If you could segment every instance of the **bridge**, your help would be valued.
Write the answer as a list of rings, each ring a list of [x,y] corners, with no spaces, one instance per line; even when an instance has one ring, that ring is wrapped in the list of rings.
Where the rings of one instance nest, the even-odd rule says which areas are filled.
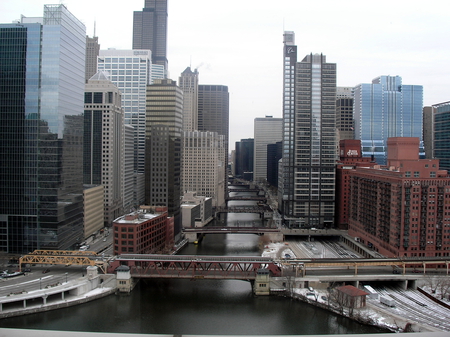
[[[109,264],[108,272],[113,273],[119,266],[124,265],[129,266],[132,278],[177,278],[200,279],[225,279],[254,280],[259,269],[268,269],[272,277],[281,276],[281,269],[273,259],[264,257],[254,256],[242,257],[185,255],[181,256],[173,255],[139,254],[126,254],[115,257]]]
[[[21,270],[24,264],[40,264],[63,265],[97,266],[105,273],[105,263],[100,256],[98,256],[96,252],[90,251],[77,251],[55,250],[36,250],[32,252],[19,258],[19,270]]]
[[[228,188],[228,192],[258,192],[258,193],[262,190],[258,189],[244,188],[231,188],[233,189]]]
[[[274,233],[278,233],[281,231],[277,228],[259,227],[251,227],[229,226],[225,227],[213,226],[206,226],[202,227],[195,227],[183,228],[183,232],[186,233],[212,234],[234,233],[247,234],[255,234]]]
[[[231,201],[235,200],[237,201],[244,200],[260,201],[265,203],[267,200],[268,199],[264,196],[255,195],[253,196],[228,196],[224,199],[226,199],[226,201]]]

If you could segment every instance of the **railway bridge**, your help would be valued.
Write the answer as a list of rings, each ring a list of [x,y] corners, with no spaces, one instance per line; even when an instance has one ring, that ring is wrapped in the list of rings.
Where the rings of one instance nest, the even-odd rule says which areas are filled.
[[[271,241],[278,241],[278,242],[283,240],[283,235],[279,228],[257,227],[228,226],[223,227],[215,226],[205,226],[203,227],[193,227],[183,228],[183,232],[186,238],[190,242],[195,242],[207,234],[229,234],[227,233],[236,234],[253,234],[264,235],[268,237]]]
[[[117,256],[110,263],[108,269],[108,273],[114,273],[119,266],[127,266],[130,270],[131,278],[177,278],[200,279],[224,279],[255,280],[258,270],[263,269],[268,270],[273,277],[281,276],[281,270],[279,265],[271,258],[255,256],[242,257],[216,256],[178,255],[138,254],[127,254]]]

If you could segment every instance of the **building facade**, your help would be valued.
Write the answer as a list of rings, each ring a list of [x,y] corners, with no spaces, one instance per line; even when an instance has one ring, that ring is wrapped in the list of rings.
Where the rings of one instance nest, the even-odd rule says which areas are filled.
[[[353,106],[353,88],[349,87],[337,87],[336,96],[336,127],[338,134],[338,140],[349,139],[354,139],[354,129]]]
[[[168,7],[167,0],[145,0],[145,4],[142,11],[135,11],[133,15],[133,34],[132,49],[144,49],[152,51],[152,63],[163,66],[165,70],[165,78],[167,75],[168,66],[167,55],[167,33]]]
[[[181,208],[182,214],[183,228],[192,227],[202,227],[209,223],[213,218],[213,204],[212,199],[204,196],[198,196],[196,192],[186,192],[183,196]]]
[[[282,143],[281,141],[274,144],[267,144],[267,181],[271,186],[276,187],[278,186],[279,166],[279,162],[282,157]]]
[[[113,224],[114,242],[114,255],[125,254],[140,254],[167,253],[171,252],[174,244],[173,234],[173,219],[168,218],[167,207],[142,206],[139,210],[116,219]]]
[[[123,159],[124,145],[124,115],[121,106],[121,94],[117,87],[111,82],[103,72],[101,70],[87,81],[85,92],[84,131],[83,170],[83,183],[91,185],[104,185],[104,190],[105,226],[111,226],[113,220],[123,214],[123,193],[124,163]]]
[[[344,139],[346,140],[340,140],[339,145],[339,160],[336,167],[336,192],[335,190],[336,200],[335,226],[340,229],[348,229],[349,202],[350,202],[350,172],[357,167],[374,167],[376,164],[371,157],[362,157],[361,143],[360,140]]]
[[[84,239],[85,239],[101,230],[104,226],[105,217],[104,214],[104,189],[103,185],[84,185]]]
[[[379,76],[370,83],[365,83],[357,85],[354,89],[354,107],[355,129],[355,139],[360,139],[362,144],[363,156],[369,156],[374,155],[378,164],[382,165],[386,164],[386,143],[388,138],[393,137],[419,137],[422,142],[422,129],[423,89],[422,85],[403,85],[401,76]],[[423,144],[421,144],[421,149],[420,156],[424,158]]]
[[[179,79],[179,85],[183,92],[183,131],[194,131],[198,130],[198,84],[199,78],[197,68],[193,72],[190,67],[187,67],[182,73]]]
[[[355,168],[351,173],[349,223],[348,233],[359,241],[385,256],[390,257],[443,257],[450,256],[450,240],[448,234],[450,230],[450,179],[447,175],[447,171],[439,169],[439,159],[419,159],[419,137],[396,137],[388,139],[387,143],[388,149],[387,166],[375,166],[371,168]]]
[[[450,102],[443,102],[445,103],[437,104],[432,106],[433,112],[432,116],[433,127],[431,128],[432,138],[433,158],[439,159],[440,164],[440,168],[449,171],[450,169],[450,146],[449,148],[450,140]],[[428,129],[427,132],[431,132]]]
[[[147,85],[151,84],[151,50],[123,50],[109,49],[107,50],[100,50],[98,61],[98,70],[108,73],[110,81],[119,88],[122,94],[122,106],[125,116],[124,123],[133,126],[135,131],[134,148],[134,169],[136,172],[143,173],[145,168],[145,130],[146,112],[145,110]]]
[[[297,50],[293,31],[284,33],[284,56],[283,129],[283,155],[280,166],[279,195],[279,210],[283,218],[284,225],[289,227],[322,228],[330,227],[334,222],[335,184],[336,138],[335,130],[336,118],[336,64],[326,62],[326,57],[321,54],[309,54],[300,62],[296,62]]]
[[[174,226],[176,240],[180,234],[181,230],[180,208],[181,194],[182,119],[183,107],[183,92],[176,84],[176,82],[170,79],[164,79],[160,80],[155,80],[154,84],[148,86],[146,104],[147,115],[146,122],[146,167],[145,174],[145,205],[165,206],[168,207],[168,213],[170,217],[174,217]]]
[[[99,54],[100,49],[100,45],[98,42],[98,37],[95,36],[93,37],[86,36],[86,52],[85,79],[86,83],[87,83],[89,79],[97,73],[97,58]]]
[[[209,132],[193,131],[189,132],[185,131],[183,134],[182,169],[182,176],[181,180],[182,186],[182,193],[191,192],[195,192],[200,196],[211,198],[214,207],[223,206],[225,202],[226,187],[225,176],[226,169],[224,160],[225,154],[225,141],[223,135],[219,135],[215,132]]]
[[[235,176],[238,178],[246,179],[245,177],[251,176],[251,180],[253,180],[253,172],[254,158],[253,160],[254,152],[254,139],[251,138],[247,139],[241,139],[241,141],[235,143]]]
[[[27,253],[36,249],[70,249],[83,240],[83,181],[82,177],[83,125],[83,100],[85,80],[85,59],[86,45],[85,26],[62,5],[44,5],[44,18],[27,18],[23,16],[20,23],[0,24],[0,93],[0,122],[3,128],[0,136],[2,163],[0,169],[0,251],[8,253]]]
[[[253,180],[256,181],[263,180],[263,181],[267,180],[267,145],[282,141],[282,134],[283,118],[274,118],[271,116],[267,116],[264,118],[254,118],[254,151]]]
[[[229,131],[229,96],[228,87],[223,85],[199,85],[198,90],[198,131],[205,131],[216,132],[220,135],[225,136],[225,167],[228,167]],[[227,180],[227,176],[225,171],[224,179]]]

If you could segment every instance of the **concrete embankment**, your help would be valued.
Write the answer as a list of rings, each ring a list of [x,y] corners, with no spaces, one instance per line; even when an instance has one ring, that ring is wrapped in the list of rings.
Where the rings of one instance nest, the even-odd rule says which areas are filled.
[[[93,279],[86,277],[80,280],[63,284],[47,289],[38,290],[33,292],[19,294],[0,298],[0,318],[5,318],[54,310],[81,304],[114,294],[116,291],[116,280],[115,275],[102,275]]]

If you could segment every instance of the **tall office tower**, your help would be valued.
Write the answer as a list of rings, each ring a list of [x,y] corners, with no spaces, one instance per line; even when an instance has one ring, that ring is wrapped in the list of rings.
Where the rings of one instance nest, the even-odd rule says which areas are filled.
[[[381,76],[376,78],[370,83],[359,84],[354,89],[354,99],[355,139],[361,139],[363,156],[369,156],[374,155],[378,164],[382,165],[386,164],[386,143],[388,138],[393,137],[418,137],[422,142],[422,120],[423,98],[423,87],[419,85],[403,85],[401,76]],[[421,144],[420,156],[424,157],[423,145]]]
[[[133,125],[135,132],[134,149],[135,153],[134,160],[134,170],[139,173],[143,173],[145,168],[145,128],[146,118],[145,114],[146,92],[147,85],[151,84],[151,50],[121,50],[110,49],[106,50],[101,50],[98,59],[98,70],[107,72],[112,83],[117,86],[122,93],[122,107],[125,113],[125,124]]]
[[[434,128],[432,128],[433,146],[433,150],[434,158],[439,159],[440,163],[440,168],[446,170],[450,170],[450,150],[449,146],[450,140],[450,102],[443,102],[445,103],[436,104],[432,106],[433,111],[434,109],[433,123]]]
[[[423,139],[425,154],[425,159],[434,159],[434,118],[436,111],[436,106],[425,106],[423,109]]]
[[[181,231],[180,206],[181,194],[181,155],[183,99],[183,95],[182,91],[176,84],[176,82],[170,79],[155,80],[155,83],[147,87],[146,111],[147,111],[146,132],[146,154],[145,177],[145,201],[146,205],[158,206],[168,206],[169,216],[174,217],[174,227],[175,235],[178,241]]]
[[[225,182],[225,173],[226,169],[224,160],[225,154],[225,143],[223,135],[219,135],[215,132],[188,131],[184,131],[183,135],[182,168],[182,180],[181,178],[183,196],[187,192],[195,192],[199,196],[212,198],[212,203],[214,207],[223,206],[225,202],[226,185]]]
[[[182,73],[179,79],[179,85],[183,92],[183,131],[193,131],[198,130],[198,72],[196,68],[193,72],[190,67],[187,67]]]
[[[235,177],[242,178],[248,180],[253,180],[254,150],[254,139],[248,138],[250,139],[241,139],[241,141],[235,143]]]
[[[123,182],[123,146],[124,142],[123,135],[123,123],[124,117],[121,105],[121,94],[119,90],[107,77],[103,72],[99,71],[86,83],[85,95],[84,126],[83,183],[91,185],[104,185],[104,220],[105,226],[111,226],[113,220],[123,214],[123,196],[122,192]]]
[[[2,160],[0,167],[0,251],[11,253],[27,253],[37,249],[70,249],[83,240],[83,182],[82,175],[83,129],[83,100],[85,80],[85,26],[62,5],[45,5],[43,18],[22,18],[20,23],[0,24],[0,121],[2,128],[0,135],[0,153]]]
[[[283,156],[280,167],[279,192],[279,208],[286,226],[293,227],[308,227],[325,228],[330,226],[334,221],[334,202],[336,143],[335,130],[336,96],[336,64],[326,62],[325,56],[320,54],[309,54],[300,62],[296,62],[296,49],[293,32],[285,32],[284,39],[283,144]]]
[[[225,167],[228,167],[229,131],[229,94],[227,86],[219,85],[199,85],[198,90],[198,131],[208,131],[215,132],[225,137]],[[225,171],[225,181],[227,181],[227,174]]]
[[[267,116],[264,118],[254,118],[254,152],[253,179],[254,181],[267,180],[267,145],[270,144],[275,143],[282,140],[282,134],[283,118],[274,118],[271,116]]]
[[[281,141],[274,144],[267,144],[267,181],[271,186],[277,187],[278,185],[279,166],[279,162],[282,157],[282,143]]]
[[[85,74],[85,79],[86,83],[87,83],[89,79],[97,73],[97,58],[99,54],[100,49],[100,45],[98,42],[98,37],[95,36],[93,37],[86,36],[86,55]]]
[[[145,5],[142,11],[135,11],[133,18],[133,36],[132,49],[144,49],[152,51],[152,63],[163,66],[165,71],[165,76],[166,78],[168,69],[167,52],[167,29],[168,9],[167,0],[145,0]]]
[[[354,139],[354,129],[353,106],[353,100],[352,87],[337,87],[336,96],[336,126],[339,140],[348,139]]]
[[[139,186],[134,180],[136,175],[138,175],[138,173],[134,171],[134,127],[128,124],[124,125],[124,150],[123,157],[124,165],[123,188],[123,208],[125,213],[133,211],[133,207],[144,203],[140,202],[136,199],[135,190],[135,186]],[[139,175],[143,175],[143,173],[139,173]],[[146,186],[143,182],[142,186]]]

